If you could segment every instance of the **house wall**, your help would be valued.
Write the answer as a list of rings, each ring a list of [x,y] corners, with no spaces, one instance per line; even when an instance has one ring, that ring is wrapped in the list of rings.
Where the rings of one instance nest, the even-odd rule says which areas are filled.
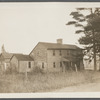
[[[42,68],[42,63],[44,63],[44,69],[47,68],[47,51],[45,47],[43,45],[39,44],[38,44],[30,54],[30,55],[34,60],[34,64],[36,68],[37,66],[41,68]]]
[[[33,71],[34,65],[34,61],[19,61],[19,72],[27,72],[25,71],[29,72]],[[28,62],[31,62],[31,68],[28,67]]]
[[[6,63],[10,63],[10,59],[8,58],[6,58],[5,61]]]
[[[0,57],[4,59],[5,60],[1,60],[0,63],[0,69],[1,71],[5,71],[9,68],[7,67],[10,67],[10,59],[8,58],[4,58],[2,54]]]
[[[18,71],[19,71],[18,60],[14,55],[10,62],[12,68],[14,68]]]
[[[61,57],[59,54],[59,50],[55,50],[55,56],[53,56],[53,50],[47,50],[47,58],[48,70],[51,71],[60,71],[61,69],[60,64],[62,55]],[[55,69],[53,65],[53,64],[55,61]]]
[[[69,58],[73,57],[73,55],[77,55],[77,51],[73,50],[61,50],[61,56],[60,54],[60,50],[55,50],[55,57],[53,54],[53,50],[48,50],[47,53],[47,58],[48,70],[53,71],[60,71],[65,70],[64,67],[62,69],[62,66],[65,66],[64,65],[64,64],[61,59],[62,58],[64,57]],[[82,63],[84,62],[80,61],[80,65],[84,64]],[[55,63],[55,68],[53,65],[54,61]],[[61,66],[60,66],[60,61],[62,64],[63,65]],[[74,67],[75,64],[76,63],[72,63]],[[81,53],[81,52],[80,51],[80,53]]]
[[[10,59],[6,58],[4,61],[4,66],[3,64],[4,68],[2,68],[6,71],[9,67],[10,69],[10,65],[11,67]]]
[[[66,50],[61,50],[61,56],[60,54],[60,50],[55,50],[55,55],[53,55],[53,50],[48,50],[47,52],[47,56],[48,70],[51,71],[61,71],[62,69],[61,65],[60,67],[61,58],[63,57],[67,57],[71,56],[69,52],[71,52]],[[55,68],[53,64],[53,63],[55,62]]]
[[[0,61],[0,72],[1,72],[5,71],[4,64],[5,62],[4,61]]]
[[[29,72],[33,70],[34,65],[34,61],[18,61],[18,59],[14,56],[11,60],[11,67],[15,67],[16,68],[18,72],[25,72],[27,68],[27,72]],[[31,62],[31,68],[28,68],[28,62]]]

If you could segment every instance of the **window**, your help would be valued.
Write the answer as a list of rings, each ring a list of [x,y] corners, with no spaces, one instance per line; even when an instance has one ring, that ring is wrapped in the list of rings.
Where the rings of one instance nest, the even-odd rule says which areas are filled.
[[[62,62],[60,62],[60,67],[62,67]]]
[[[44,63],[42,63],[42,68],[44,68]]]
[[[69,49],[68,51],[67,49],[67,55],[71,54],[70,53]]]
[[[55,56],[55,50],[53,50],[53,56]]]
[[[53,66],[55,69],[56,65],[55,67],[55,62],[53,62]]]
[[[31,68],[31,62],[28,62],[28,68]]]
[[[59,53],[60,57],[62,55],[61,51],[60,49]]]

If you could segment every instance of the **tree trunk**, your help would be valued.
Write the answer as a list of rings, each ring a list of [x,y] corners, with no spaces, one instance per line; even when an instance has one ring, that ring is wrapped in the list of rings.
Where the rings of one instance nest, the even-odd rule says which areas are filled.
[[[98,70],[97,69],[96,64],[96,53],[94,50],[94,71]],[[95,46],[94,49],[95,50]]]
[[[100,70],[100,54],[99,56],[99,72]]]
[[[98,70],[97,69],[96,64],[96,51],[95,40],[94,29],[93,31],[93,49],[94,53],[93,58],[94,56],[94,71]]]
[[[93,32],[93,47],[94,55],[93,53],[94,61],[94,71],[98,70],[97,69],[96,64],[96,52],[95,39],[95,35],[94,28],[92,32]],[[91,7],[91,14],[93,14],[93,9]],[[93,19],[93,16],[92,17]]]

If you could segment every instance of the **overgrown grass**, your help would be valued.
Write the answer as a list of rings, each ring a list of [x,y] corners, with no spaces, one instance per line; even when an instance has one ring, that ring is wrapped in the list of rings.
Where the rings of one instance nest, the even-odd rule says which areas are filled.
[[[78,72],[74,72],[68,71],[70,72],[64,72],[48,73],[39,73],[41,72],[33,73],[28,73],[27,78],[27,80],[26,80],[24,72],[23,74],[19,73],[21,74],[17,74],[11,73],[13,74],[6,74],[8,73],[0,75],[0,93],[25,93],[42,92],[53,91],[53,90],[69,86],[81,83],[88,81],[90,82],[90,81],[92,82],[94,78],[98,78],[100,76],[100,72],[86,71]]]

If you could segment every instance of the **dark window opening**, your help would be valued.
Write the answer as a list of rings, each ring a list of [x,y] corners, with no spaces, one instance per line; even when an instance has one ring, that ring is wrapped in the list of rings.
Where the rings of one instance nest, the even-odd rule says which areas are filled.
[[[69,49],[68,51],[67,49],[67,55],[71,54],[70,53]]]
[[[60,62],[60,67],[62,67],[62,62]]]
[[[53,64],[54,69],[56,66],[55,65],[55,61]]]
[[[60,49],[59,53],[60,51],[59,55],[60,53],[60,57],[62,54]]]
[[[28,62],[28,68],[31,68],[31,62]]]
[[[42,68],[44,68],[44,63],[42,63]]]
[[[53,50],[53,56],[55,56],[55,50]]]

